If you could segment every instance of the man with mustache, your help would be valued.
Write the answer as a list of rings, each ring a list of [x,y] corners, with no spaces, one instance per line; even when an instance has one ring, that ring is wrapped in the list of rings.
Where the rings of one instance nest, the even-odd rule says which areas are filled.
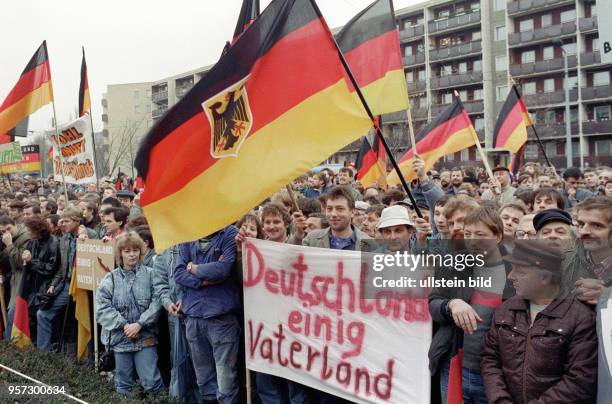
[[[564,261],[564,285],[573,291],[580,300],[590,304],[596,304],[604,287],[612,287],[612,198],[604,196],[594,196],[586,199],[575,207],[574,212],[577,225],[579,240],[577,247],[568,254]]]

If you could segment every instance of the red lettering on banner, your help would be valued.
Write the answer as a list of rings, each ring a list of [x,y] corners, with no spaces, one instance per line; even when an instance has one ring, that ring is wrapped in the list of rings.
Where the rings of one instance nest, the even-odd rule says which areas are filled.
[[[333,374],[333,373],[332,369],[328,367],[328,354],[329,348],[327,345],[323,348],[323,352],[322,354],[323,358],[323,362],[321,370],[321,379],[325,381],[329,379]]]
[[[303,351],[302,350],[302,344],[296,341],[293,341],[290,346],[290,361],[292,366],[297,369],[301,369],[301,364],[297,363],[294,358],[294,353]]]
[[[248,323],[249,345],[249,349],[250,357],[253,358],[257,346],[263,329],[263,325],[264,324],[260,323],[257,330],[257,334],[255,339],[253,342],[253,325],[252,320],[248,320],[247,325]]]
[[[282,324],[278,324],[278,332],[274,332],[273,335],[277,340],[277,354],[278,362],[281,366],[286,367],[288,363],[288,359],[283,359],[281,355],[283,342],[286,338],[283,332],[283,328]]]
[[[302,321],[302,315],[299,311],[295,310],[294,310],[289,314],[288,319],[288,328],[289,328],[291,332],[298,334],[302,332],[302,330],[296,326]]]
[[[307,365],[306,370],[309,371],[311,370],[313,363],[314,365],[314,361],[317,357],[321,356],[321,353],[310,346],[308,346],[307,349],[308,354],[307,355]]]
[[[345,387],[349,386],[351,379],[351,366],[349,363],[345,362],[340,362],[337,366],[336,375],[336,379],[338,383],[345,386]],[[344,368],[345,377],[341,377],[341,372]]]
[[[264,276],[265,278],[265,288],[273,294],[278,294],[279,290],[278,286],[279,282],[278,274],[276,272],[272,271],[266,271]]]
[[[245,288],[252,287],[258,284],[263,276],[264,270],[264,265],[265,265],[263,256],[255,246],[251,243],[245,243],[246,257],[246,273],[243,280],[243,284]],[[255,275],[253,272],[257,271]],[[256,262],[253,260],[256,259]]]
[[[365,390],[364,392],[367,397],[371,394],[370,385],[370,376],[368,370],[364,368],[358,368],[355,372],[355,384],[354,391],[355,395],[359,395],[361,383],[361,379],[365,377]]]
[[[392,388],[393,382],[393,368],[395,361],[394,359],[389,359],[387,362],[387,373],[383,373],[378,375],[374,378],[374,390],[377,396],[382,399],[387,400],[391,397]],[[382,381],[382,388],[380,385]]]

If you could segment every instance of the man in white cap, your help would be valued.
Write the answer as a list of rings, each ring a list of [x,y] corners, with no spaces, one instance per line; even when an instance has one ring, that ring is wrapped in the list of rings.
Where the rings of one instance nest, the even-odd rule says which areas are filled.
[[[383,209],[377,228],[382,235],[382,239],[386,241],[386,248],[392,252],[404,250],[409,250],[410,241],[415,234],[415,227],[408,214],[407,210],[403,206],[397,205]]]

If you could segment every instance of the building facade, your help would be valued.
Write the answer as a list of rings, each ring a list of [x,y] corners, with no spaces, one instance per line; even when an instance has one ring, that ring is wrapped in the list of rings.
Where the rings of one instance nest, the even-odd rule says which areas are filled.
[[[102,137],[107,144],[108,154],[103,160],[98,162],[101,171],[114,176],[120,171],[135,175],[133,161],[141,139],[153,124],[151,94],[151,82],[143,82],[141,83],[133,83],[108,85],[102,99],[102,116],[103,126]]]
[[[396,11],[415,132],[453,101],[455,90],[459,94],[473,122],[483,146],[490,148],[496,119],[513,81],[519,86],[548,156],[557,168],[566,168],[565,137],[565,106],[569,102],[574,166],[594,166],[602,164],[612,165],[612,106],[611,65],[602,65],[599,53],[597,22],[597,3],[593,0],[433,0]],[[397,157],[402,156],[410,145],[405,111],[384,116],[385,133]],[[474,147],[446,157],[440,165],[450,166],[480,159]],[[532,130],[525,150],[527,161],[544,161]],[[354,160],[359,146],[357,141],[329,159],[334,162]],[[564,65],[564,52],[567,57],[569,76],[566,84]],[[580,155],[580,138],[582,138],[582,159]],[[565,85],[569,90],[566,102]]]

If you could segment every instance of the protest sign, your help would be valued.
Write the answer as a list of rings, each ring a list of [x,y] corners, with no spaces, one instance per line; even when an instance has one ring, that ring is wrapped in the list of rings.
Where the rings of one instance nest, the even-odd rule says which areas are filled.
[[[0,165],[8,164],[17,162],[22,160],[21,146],[20,146],[19,142],[10,142],[12,143],[0,144]]]
[[[600,45],[601,58],[601,62],[605,64],[612,63],[612,12],[608,11],[612,8],[612,0],[598,0],[597,5],[597,10],[601,11],[597,15],[598,20],[599,36],[598,40]]]
[[[243,248],[245,328],[247,367],[252,370],[279,376],[358,403],[372,403],[376,402],[425,404],[430,402],[430,379],[427,354],[431,340],[431,320],[426,299],[401,298],[389,292],[382,293],[375,299],[361,299],[365,275],[360,252],[312,248],[252,239],[248,239]]]
[[[53,162],[55,181],[62,181],[62,171],[61,167],[62,161],[64,166],[64,173],[66,182],[76,184],[83,184],[96,182],[96,175],[94,161],[93,132],[92,133],[91,121],[88,115],[84,116],[70,123],[58,128],[59,135],[56,135],[55,131],[48,133],[53,145]],[[61,148],[62,159],[59,154]]]
[[[77,263],[76,267],[77,283],[77,288],[88,290],[97,290],[101,282],[105,275],[114,269],[114,246],[112,242],[104,242],[100,240],[89,240],[83,241],[79,240],[77,243]]]
[[[22,159],[16,161],[10,162],[0,165],[0,174],[21,173],[35,173],[40,172],[41,168],[39,145],[29,145],[25,146],[20,146]]]

